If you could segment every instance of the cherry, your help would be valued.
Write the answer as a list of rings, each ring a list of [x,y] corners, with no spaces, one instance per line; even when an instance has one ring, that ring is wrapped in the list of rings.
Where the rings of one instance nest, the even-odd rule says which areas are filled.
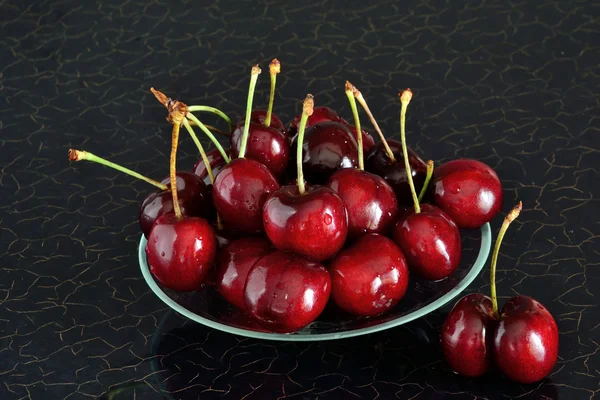
[[[254,160],[244,158],[246,151],[250,122],[251,118],[247,117],[238,158],[227,164],[215,178],[212,193],[213,203],[219,214],[225,228],[244,233],[255,233],[263,231],[262,214],[263,205],[271,193],[280,187],[278,182],[268,169],[262,164]],[[249,116],[252,108],[252,101],[257,78],[261,71],[257,65],[252,68],[247,108],[247,116]]]
[[[491,298],[478,293],[463,297],[455,306],[447,317],[442,328],[440,340],[445,360],[455,372],[468,377],[475,377],[483,375],[493,362],[508,378],[520,383],[534,383],[544,378],[552,371],[558,356],[558,329],[555,321],[547,309],[537,301],[529,297],[520,295],[512,298],[505,304],[499,315],[495,282],[496,265],[502,240],[511,222],[518,217],[523,205],[520,202],[506,217],[499,232],[492,257],[490,278]]]
[[[179,136],[179,128],[186,115],[186,105],[180,102],[173,102],[169,108],[169,119],[173,123],[172,142],[170,161],[170,182],[174,214],[166,214],[157,219],[150,232],[146,249],[146,254],[151,271],[158,281],[168,288],[177,291],[190,291],[198,289],[203,282],[213,264],[216,253],[217,243],[213,229],[206,220],[195,217],[184,217],[179,206],[176,173],[176,155]]]
[[[479,228],[493,218],[501,210],[503,199],[502,187],[498,177],[494,170],[482,162],[469,159],[459,159],[448,162],[437,168],[434,174],[432,189],[434,204],[449,214],[460,228],[471,229]]]
[[[273,128],[282,133],[287,137],[286,132],[286,128],[283,122],[274,114],[271,115],[271,120],[268,126],[266,122],[267,120],[268,110],[260,110],[253,110],[250,117],[251,123],[259,124],[268,127]],[[236,126],[243,126],[245,122],[245,117],[239,119]]]
[[[328,107],[315,107],[312,115],[308,119],[306,123],[307,128],[318,123],[325,122],[338,122],[347,125],[347,122],[341,117],[332,109]],[[302,117],[303,113],[301,113],[295,117],[288,126],[287,133],[289,140],[293,142],[297,138],[299,124]]]
[[[305,137],[303,144],[303,151],[300,158],[303,164],[304,172],[308,181],[314,184],[326,184],[330,177],[337,171],[344,168],[353,168],[357,166],[358,152],[358,145],[356,140],[347,125],[336,122],[322,122],[306,128]],[[298,145],[298,138],[296,138],[291,147],[295,149]],[[293,160],[298,162],[298,153]],[[290,163],[290,167],[294,164]]]
[[[405,167],[410,189],[414,204],[414,212],[406,212],[396,224],[393,230],[393,236],[394,240],[404,253],[412,270],[424,278],[430,280],[439,280],[450,276],[458,266],[460,260],[461,250],[460,234],[456,225],[446,213],[436,207],[426,204],[421,206],[418,199],[412,177],[405,137],[405,121],[406,109],[413,95],[409,88],[399,94],[402,103],[401,116],[401,137]]]
[[[257,261],[248,274],[244,291],[245,304],[248,312],[267,328],[272,331],[284,333],[293,332],[303,328],[315,320],[321,313],[327,304],[331,289],[331,280],[328,271],[320,264],[300,256],[280,251],[275,251],[264,256]]]
[[[243,310],[246,309],[244,298],[244,287],[248,273],[257,260],[271,251],[272,247],[270,243],[266,238],[258,237],[245,237],[231,242],[219,251],[215,264],[215,283],[217,291],[230,303]]]
[[[339,253],[331,262],[329,266],[332,278],[332,298],[339,307],[352,314],[363,316],[373,316],[383,313],[396,305],[406,292],[408,284],[408,270],[406,261],[403,254],[393,241],[381,235],[372,233],[359,238],[353,245]]]
[[[348,215],[348,237],[353,238],[369,232],[382,233],[388,233],[396,220],[398,212],[398,206],[394,192],[390,185],[381,177],[364,171],[362,144],[362,136],[359,136],[358,147],[358,169],[348,168],[339,170],[330,178],[328,186],[340,196],[346,208]],[[346,81],[346,92],[352,108],[356,123],[356,131],[362,131],[354,97],[352,84]]]
[[[305,187],[302,161],[297,161],[297,186],[284,186],[274,192],[263,205],[263,221],[266,234],[273,244],[280,250],[289,251],[320,261],[330,258],[342,248],[346,239],[348,231],[348,219],[346,209],[340,197],[330,188],[317,186]],[[314,102],[312,95],[308,95],[304,102],[303,109],[303,117],[300,123],[297,147],[297,153],[301,153],[306,122],[312,111]]]
[[[207,156],[208,164],[211,168],[214,176],[218,175],[218,174],[227,163],[221,154],[219,150],[215,148],[211,150],[206,153]],[[203,159],[200,159],[194,166],[194,173],[202,179],[206,185],[212,185],[212,183],[205,163]]]
[[[362,147],[364,152],[367,153],[371,151],[375,145],[375,140],[371,134],[367,131],[365,130],[361,130],[362,134]],[[356,128],[354,126],[348,125],[349,130],[350,130],[354,137],[358,140],[358,136]]]

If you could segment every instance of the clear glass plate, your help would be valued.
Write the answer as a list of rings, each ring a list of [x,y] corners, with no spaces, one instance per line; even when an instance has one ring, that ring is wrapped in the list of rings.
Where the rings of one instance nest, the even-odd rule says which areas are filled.
[[[368,334],[399,326],[428,314],[441,307],[459,295],[478,275],[486,263],[491,247],[491,231],[488,223],[478,231],[461,231],[463,249],[460,266],[451,277],[440,281],[432,282],[419,279],[413,274],[410,278],[408,292],[395,308],[382,315],[368,318],[351,316],[342,312],[331,302],[319,318],[304,329],[290,334],[275,333],[264,330],[245,314],[225,301],[212,287],[207,287],[200,291],[183,293],[172,291],[161,286],[153,277],[148,266],[145,251],[147,241],[143,235],[140,241],[138,252],[141,271],[149,287],[166,305],[187,318],[209,327],[229,333],[247,337],[270,340],[293,341],[314,341],[339,339]]]

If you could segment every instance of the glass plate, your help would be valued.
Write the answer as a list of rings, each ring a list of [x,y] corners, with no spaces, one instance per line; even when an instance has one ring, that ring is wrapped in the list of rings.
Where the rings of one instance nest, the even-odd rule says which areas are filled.
[[[247,337],[270,340],[293,341],[314,341],[339,339],[368,334],[399,326],[428,314],[441,307],[460,294],[479,274],[486,263],[491,247],[491,231],[488,223],[478,231],[461,231],[462,241],[462,253],[460,265],[453,275],[444,280],[433,282],[422,280],[412,275],[409,280],[409,287],[406,294],[396,307],[381,316],[367,318],[351,316],[342,312],[331,302],[317,320],[302,330],[288,334],[273,333],[263,329],[244,313],[229,304],[211,287],[207,287],[200,291],[183,293],[172,291],[161,286],[153,277],[148,267],[145,251],[147,241],[143,235],[140,241],[138,252],[141,271],[149,287],[166,305],[187,318],[209,327],[229,333]]]

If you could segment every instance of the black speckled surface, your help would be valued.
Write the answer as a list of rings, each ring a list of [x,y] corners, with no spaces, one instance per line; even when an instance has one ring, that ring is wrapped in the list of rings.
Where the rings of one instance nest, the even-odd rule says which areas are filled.
[[[326,2],[308,3],[249,1],[7,1],[0,1],[0,399],[276,399],[496,399],[593,399],[600,389],[599,226],[600,125],[600,4],[596,1],[491,2],[487,1]],[[401,328],[356,339],[308,344],[277,343],[246,340],[189,323],[170,313],[145,285],[136,261],[138,204],[151,187],[92,164],[69,165],[66,154],[69,147],[84,148],[159,179],[166,175],[170,134],[164,111],[148,91],[151,85],[190,104],[211,104],[236,117],[243,111],[250,64],[260,63],[264,68],[275,55],[283,62],[275,113],[287,121],[298,112],[306,91],[314,93],[318,104],[332,106],[350,118],[342,85],[347,78],[361,89],[388,136],[398,134],[398,88],[409,87],[416,91],[409,117],[409,143],[424,156],[439,162],[457,157],[474,157],[494,167],[505,184],[505,213],[520,198],[526,209],[506,238],[499,266],[498,289],[503,300],[517,293],[533,295],[551,310],[560,328],[560,358],[552,376],[537,385],[521,386],[494,375],[471,381],[454,376],[440,360],[436,334],[448,308]],[[197,157],[191,140],[182,139],[179,166],[190,169]],[[261,78],[255,104],[264,106],[268,92],[266,72]],[[488,290],[487,273],[483,273],[467,291]],[[494,220],[494,233],[502,219]]]

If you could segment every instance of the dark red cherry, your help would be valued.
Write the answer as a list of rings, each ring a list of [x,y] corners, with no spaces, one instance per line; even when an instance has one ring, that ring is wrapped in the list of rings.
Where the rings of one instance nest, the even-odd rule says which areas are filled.
[[[230,303],[243,310],[246,309],[244,298],[244,289],[246,280],[248,273],[256,261],[263,256],[272,251],[272,245],[266,238],[260,237],[245,237],[231,242],[218,252],[215,264],[215,283],[217,291]]]
[[[500,211],[503,201],[502,187],[499,178],[493,169],[479,161],[468,159],[458,159],[446,163],[435,169],[432,181],[433,200],[434,204],[450,215],[460,228],[471,229],[479,228],[490,220]]]
[[[215,148],[207,152],[206,154],[213,172],[215,178],[218,174],[226,164],[226,163],[218,149]],[[194,166],[194,173],[202,179],[206,185],[211,185],[210,177],[209,176],[205,164],[201,158]]]
[[[176,291],[193,291],[199,289],[213,265],[217,248],[217,244],[213,229],[207,221],[201,218],[193,217],[188,217],[178,220],[174,213],[169,213],[157,219],[149,235],[146,250],[147,260],[153,275],[163,286]]]
[[[454,372],[467,377],[478,377],[484,374],[489,368],[492,362],[493,350],[493,333],[496,327],[497,323],[493,316],[492,302],[489,297],[479,293],[474,293],[463,297],[454,307],[445,320],[441,333],[441,345],[444,357]]]
[[[370,172],[383,177],[393,188],[399,205],[412,205],[413,203],[409,184],[407,178],[401,142],[396,140],[388,139],[387,142],[395,158],[395,162],[391,161],[382,143],[378,143],[372,148],[365,161],[365,169]],[[427,165],[411,148],[407,149],[411,171],[416,192],[420,193],[426,179]]]
[[[329,178],[337,171],[344,168],[352,168],[357,166],[358,150],[358,146],[355,138],[352,133],[346,125],[336,122],[323,122],[311,126],[306,129],[303,144],[303,169],[306,180],[313,184],[326,184]],[[293,168],[295,173],[296,161],[296,152],[293,151],[289,168]],[[296,149],[298,141],[294,140],[291,148]]]
[[[363,129],[361,129],[363,137],[362,139],[363,141],[363,150],[365,154],[367,154],[372,150],[375,145],[375,141],[372,135],[367,131]],[[356,138],[357,138],[356,127],[352,125],[348,124],[348,127],[354,136]]]
[[[297,253],[318,261],[326,260],[336,254],[343,247],[348,231],[348,220],[345,206],[339,196],[331,188],[316,186],[309,186],[304,194],[300,194],[299,189],[295,186],[285,186],[274,192],[264,204],[263,217],[265,232],[275,247],[281,250]]]
[[[245,157],[255,160],[265,165],[272,173],[276,178],[280,178],[286,171],[288,165],[290,148],[288,140],[283,132],[273,127],[267,127],[261,123],[251,122],[249,127],[247,147]],[[237,126],[234,130],[230,140],[232,157],[238,157],[244,130],[243,120],[242,124]]]
[[[265,122],[267,115],[267,110],[258,109],[260,110],[252,110],[251,115],[250,121],[261,125],[265,126]],[[271,121],[269,126],[281,132],[285,135],[286,133],[286,128],[282,121],[273,113],[271,115]],[[245,120],[245,117],[243,117],[237,122],[236,126],[240,126],[243,128]]]
[[[208,217],[212,208],[212,203],[208,189],[202,180],[192,172],[180,171],[177,174],[177,183],[178,201],[183,215],[192,217]],[[168,177],[160,182],[169,186],[169,190],[153,192],[146,197],[142,203],[140,208],[139,219],[140,227],[146,238],[150,236],[150,231],[156,220],[163,215],[174,212],[173,205],[172,195],[170,191],[170,181]]]
[[[306,124],[306,128],[315,124],[323,122],[338,122],[347,125],[347,122],[342,118],[332,109],[328,107],[315,107],[313,110],[313,114],[309,116]],[[295,141],[298,131],[299,124],[302,116],[302,114],[298,114],[292,121],[289,125],[287,131],[287,135],[290,141]]]
[[[270,194],[280,187],[278,182],[268,169],[262,164],[254,160],[243,158],[236,158],[226,165],[216,177],[212,193],[213,203],[226,229],[243,233],[255,233],[263,231],[262,214],[263,205]]]
[[[254,265],[248,274],[244,292],[245,302],[248,312],[270,330],[283,333],[293,332],[303,328],[311,323],[321,314],[327,303],[331,288],[331,282],[329,273],[321,264],[293,254],[279,251],[275,251],[259,259]]]
[[[348,215],[348,238],[354,238],[367,233],[379,233],[386,234],[390,232],[393,225],[397,221],[398,207],[395,195],[392,188],[383,178],[365,171],[347,168],[338,171],[330,178],[328,186],[339,195],[346,208]]]
[[[403,252],[407,259],[410,269],[425,279],[430,280],[439,280],[448,277],[455,271],[459,264],[461,253],[461,242],[458,228],[448,215],[438,208],[427,204],[421,204],[421,213],[410,212],[397,222],[393,230],[393,239]]]
[[[556,363],[558,355],[558,330],[555,320],[546,308],[533,298],[525,296],[516,296],[506,302],[500,315],[500,321],[494,334],[493,341],[494,358],[497,366],[507,377],[514,381],[525,384],[537,382],[546,377],[552,370]]]
[[[392,240],[378,234],[368,234],[358,239],[351,247],[341,251],[331,262],[329,268],[332,278],[332,298],[339,307],[352,314],[363,316],[373,316],[383,313],[396,305],[406,292],[408,284],[408,269],[404,255]]]

